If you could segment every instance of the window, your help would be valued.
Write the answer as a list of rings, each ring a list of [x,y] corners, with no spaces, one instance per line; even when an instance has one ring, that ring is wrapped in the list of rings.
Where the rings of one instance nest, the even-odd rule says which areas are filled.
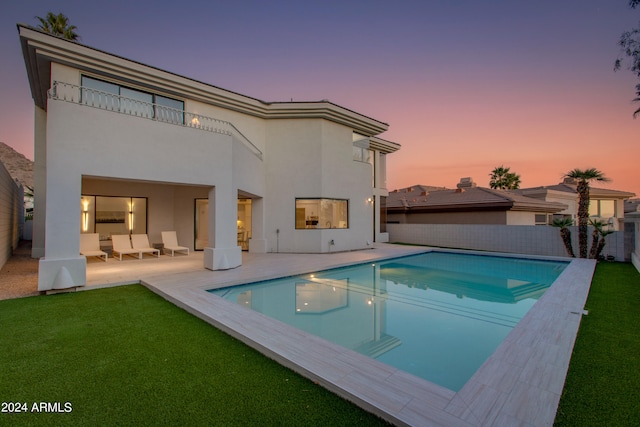
[[[103,109],[115,111],[119,111],[120,107],[119,90],[120,89],[118,85],[82,76],[82,84],[81,103]]]
[[[81,103],[103,109],[146,118],[153,118],[160,121],[178,124],[184,124],[184,102],[159,95],[127,87],[85,76],[82,77]]]
[[[535,225],[546,225],[547,223],[547,215],[545,214],[535,214]]]
[[[81,233],[98,233],[100,236],[100,240],[108,240],[114,234],[147,234],[147,198],[139,197],[126,197],[82,195],[81,200]]]
[[[607,200],[591,199],[589,207],[589,216],[594,217],[605,218],[616,217],[616,205],[615,200]]]
[[[121,97],[120,102],[120,111],[126,114],[147,118],[154,118],[153,103],[153,95],[151,94],[131,89],[124,87],[120,87],[120,93]]]
[[[353,133],[353,160],[368,163],[373,163],[373,153],[369,146],[369,139],[363,135]]]
[[[358,161],[366,163],[372,163],[373,161],[373,151],[366,148],[359,147],[355,145],[353,147],[353,159],[354,161]]]
[[[348,201],[339,199],[325,199],[318,198],[314,199],[296,199],[295,204],[295,229],[325,229],[348,228]]]

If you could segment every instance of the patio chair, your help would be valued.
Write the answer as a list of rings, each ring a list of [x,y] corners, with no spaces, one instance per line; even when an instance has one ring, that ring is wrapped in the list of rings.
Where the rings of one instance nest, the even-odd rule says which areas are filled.
[[[131,234],[131,241],[133,249],[140,251],[141,258],[144,253],[148,253],[155,254],[158,258],[160,254],[159,249],[152,248],[149,242],[147,234]]]
[[[80,236],[80,254],[86,257],[93,256],[97,257],[104,260],[106,262],[108,258],[108,254],[100,249],[99,236],[97,233],[81,233]]]
[[[178,244],[176,231],[162,231],[161,234],[162,235],[163,249],[166,253],[167,251],[171,251],[171,256],[174,256],[175,251],[186,251],[186,255],[189,255],[189,247],[179,246]]]
[[[112,251],[115,259],[116,252],[119,256],[119,260],[122,261],[122,255],[130,255],[137,254],[139,259],[143,258],[142,257],[142,253],[140,250],[132,248],[131,241],[128,235],[112,235],[112,241],[113,247]]]

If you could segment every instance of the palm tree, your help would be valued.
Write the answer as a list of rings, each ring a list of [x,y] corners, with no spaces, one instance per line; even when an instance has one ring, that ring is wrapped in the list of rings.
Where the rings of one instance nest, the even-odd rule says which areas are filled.
[[[593,226],[592,239],[591,247],[589,251],[589,258],[593,259],[597,259],[597,249],[599,245],[600,237],[604,231],[605,223],[601,221],[596,219],[597,220],[589,220],[589,225]]]
[[[490,187],[493,189],[518,189],[520,184],[520,177],[518,174],[511,172],[509,167],[505,168],[502,164],[501,166],[494,169],[490,175]]]
[[[575,255],[573,251],[571,239],[571,232],[568,227],[573,225],[573,220],[570,218],[557,218],[552,221],[551,225],[560,229],[561,236],[567,252],[569,256],[575,258]]]
[[[579,199],[577,217],[578,215],[578,224],[579,256],[582,258],[587,258],[588,234],[589,205],[590,199],[589,197],[590,181],[597,181],[606,182],[610,180],[600,171],[594,168],[584,169],[573,169],[564,175],[565,178],[570,178],[577,181],[577,186],[576,190],[578,193]]]
[[[615,231],[608,229],[602,229],[600,232],[601,238],[599,241],[596,251],[594,259],[599,259],[601,255],[601,253],[606,243],[605,237],[608,235],[613,233]]]
[[[55,14],[49,11],[45,18],[35,16],[40,22],[39,28],[44,32],[70,40],[79,40],[79,35],[74,31],[78,28],[74,25],[69,25],[69,20],[63,13]]]

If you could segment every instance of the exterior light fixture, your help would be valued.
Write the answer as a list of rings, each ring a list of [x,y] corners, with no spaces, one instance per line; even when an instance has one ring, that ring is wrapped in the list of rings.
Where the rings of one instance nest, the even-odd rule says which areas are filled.
[[[130,203],[129,212],[129,231],[132,232],[134,227],[134,219],[133,206],[133,202]]]
[[[82,211],[82,217],[83,225],[82,227],[84,232],[88,232],[88,207],[89,201],[85,199],[82,199],[83,210]]]

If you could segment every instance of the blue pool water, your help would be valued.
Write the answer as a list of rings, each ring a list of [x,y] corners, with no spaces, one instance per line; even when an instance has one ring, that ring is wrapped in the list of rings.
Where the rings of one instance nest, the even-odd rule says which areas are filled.
[[[459,390],[493,352],[511,330],[566,267],[569,263],[436,252],[424,254],[232,287],[209,291],[214,294],[310,333],[455,391]]]

